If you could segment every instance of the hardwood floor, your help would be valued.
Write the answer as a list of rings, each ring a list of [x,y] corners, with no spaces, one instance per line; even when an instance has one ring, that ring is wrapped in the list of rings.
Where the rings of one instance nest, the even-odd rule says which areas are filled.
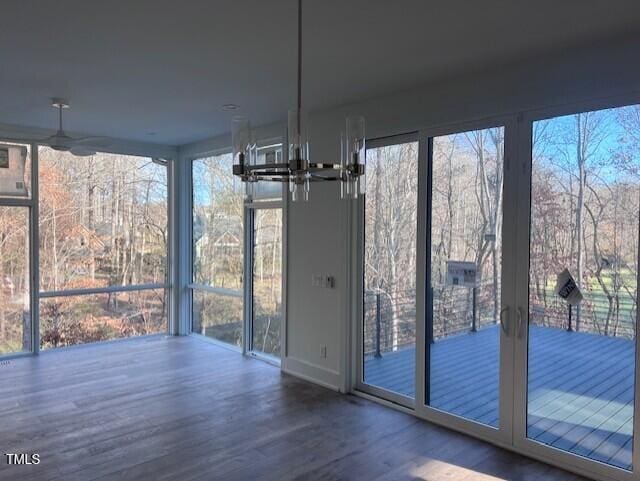
[[[38,357],[20,358],[0,366],[0,452],[5,453],[39,453],[41,462],[33,466],[7,466],[4,455],[0,461],[0,479],[16,481],[131,480],[350,480],[354,479],[396,481],[406,479],[472,481],[496,480],[577,481],[581,478],[352,395],[342,395],[283,374],[272,366],[192,337],[152,337],[44,353]]]

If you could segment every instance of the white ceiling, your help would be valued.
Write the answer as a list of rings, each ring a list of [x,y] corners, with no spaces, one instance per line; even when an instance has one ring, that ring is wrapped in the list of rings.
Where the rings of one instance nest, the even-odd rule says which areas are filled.
[[[254,124],[264,124],[283,119],[295,100],[295,0],[59,0],[52,2],[29,0],[3,0],[0,33],[0,123],[47,128],[55,124],[55,112],[47,105],[51,96],[69,97],[72,107],[67,116],[67,128],[72,131],[174,145],[186,143],[228,132],[231,114],[220,110],[223,103],[239,103],[241,114],[250,116]],[[483,0],[306,0],[304,7],[305,28],[304,101],[310,110],[330,107],[422,84],[432,80],[530,57],[640,34],[640,2],[636,0]]]

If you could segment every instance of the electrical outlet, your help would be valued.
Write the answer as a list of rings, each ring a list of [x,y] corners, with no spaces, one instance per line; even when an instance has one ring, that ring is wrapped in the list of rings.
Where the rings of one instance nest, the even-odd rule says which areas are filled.
[[[320,355],[321,353],[321,358],[327,358],[327,346],[321,346],[321,350]]]

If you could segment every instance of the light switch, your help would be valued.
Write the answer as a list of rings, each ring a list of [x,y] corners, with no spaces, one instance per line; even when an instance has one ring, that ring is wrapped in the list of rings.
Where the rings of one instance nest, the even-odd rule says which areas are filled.
[[[329,289],[333,288],[335,283],[333,276],[328,275],[316,274],[312,274],[312,287],[328,288]]]

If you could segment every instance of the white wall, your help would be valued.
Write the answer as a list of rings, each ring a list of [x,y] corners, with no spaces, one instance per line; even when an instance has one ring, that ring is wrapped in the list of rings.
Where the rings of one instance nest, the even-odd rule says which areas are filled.
[[[365,115],[367,123],[367,137],[373,138],[418,130],[419,129],[587,100],[640,92],[640,39],[625,39],[591,48],[569,51],[516,64],[496,67],[455,79],[447,79],[409,91],[394,94],[330,111],[311,113],[311,156],[314,161],[339,161],[339,133],[344,127],[344,116],[351,114]],[[339,200],[337,184],[313,184],[308,204],[289,204],[287,251],[287,344],[283,370],[340,390],[349,390],[351,364],[349,271],[347,266],[352,248],[349,235],[350,209],[348,203]],[[323,289],[310,286],[313,273],[335,276],[335,289]],[[180,151],[191,155],[199,149],[198,145],[182,146]],[[213,139],[199,145],[222,145],[225,140]],[[327,358],[321,357],[321,346],[327,346]],[[280,127],[270,126],[266,132],[277,131]],[[380,59],[380,68],[384,68],[384,59]]]

